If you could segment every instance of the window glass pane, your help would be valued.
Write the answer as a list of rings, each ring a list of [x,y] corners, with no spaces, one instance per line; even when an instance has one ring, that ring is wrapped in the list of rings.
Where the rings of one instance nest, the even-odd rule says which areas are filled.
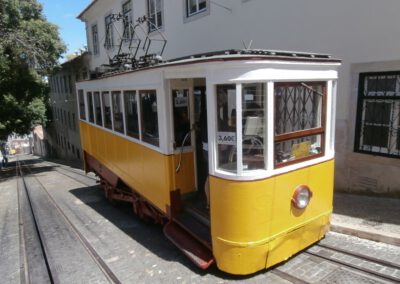
[[[188,11],[189,15],[190,15],[197,12],[197,0],[188,0]]]
[[[92,28],[92,34],[93,48],[93,52],[94,54],[98,54],[98,36],[97,25],[93,25]]]
[[[236,141],[236,85],[217,85],[216,94],[217,110],[216,108],[217,128],[216,138],[217,140],[217,168],[233,172],[237,171]]]
[[[199,0],[199,11],[203,11],[202,10],[206,9],[206,5],[207,1],[205,0]]]
[[[112,100],[113,112],[114,126],[114,130],[121,133],[124,133],[123,116],[121,94],[122,93],[118,91],[114,91],[113,93],[112,91]]]
[[[321,127],[322,115],[322,107],[323,87],[325,83],[297,83],[275,83],[275,134],[281,134]]]
[[[392,103],[382,102],[366,101],[365,112],[365,122],[368,123],[382,124],[386,124],[386,125],[390,123],[390,119],[391,113]]]
[[[127,135],[135,138],[139,139],[139,127],[137,102],[136,93],[135,91],[126,91],[125,93],[124,91],[125,107],[126,119]]]
[[[161,11],[157,13],[157,20],[156,24],[157,28],[160,28],[162,25],[162,15]]]
[[[125,2],[122,7],[123,13],[123,20],[124,28],[123,35],[124,39],[128,39],[132,36],[133,32],[132,21],[132,13],[131,2],[130,0],[126,2]]]
[[[79,105],[80,119],[85,120],[86,120],[85,105],[84,99],[84,95],[83,90],[79,90],[78,93]]]
[[[190,138],[190,124],[189,105],[189,101],[188,90],[172,90],[173,97],[173,101],[174,123],[174,127],[175,147],[181,147],[185,137],[189,132],[189,135],[185,142],[185,146],[191,145]]]
[[[111,110],[111,106],[109,92],[103,92],[102,95],[103,108],[104,122],[104,126],[109,129],[112,129]]]
[[[373,92],[374,94],[371,95],[376,95],[376,91],[381,93],[381,95],[385,95],[386,92],[395,92],[396,90],[396,76],[371,76],[367,78],[367,88],[366,86],[367,93]]]
[[[366,125],[365,125],[363,130],[363,145],[366,146],[372,146],[386,148],[388,147],[389,127],[388,126]]]
[[[90,92],[87,93],[88,108],[89,118],[89,122],[94,123],[94,117],[93,104],[93,100],[92,93]]]
[[[313,156],[322,153],[321,140],[322,142],[322,137],[319,133],[318,135],[307,136],[298,138],[291,139],[284,141],[275,143],[275,163],[282,163],[296,160]]]
[[[142,125],[142,140],[155,146],[159,146],[159,137],[158,122],[157,101],[156,90],[149,90],[145,91],[139,91],[141,102],[141,113],[142,119],[141,117]]]
[[[95,118],[96,124],[102,126],[102,117],[101,108],[100,97],[100,93],[98,92],[94,92],[93,94],[94,100],[95,114]]]
[[[252,84],[242,84],[242,121],[243,131],[242,138],[243,160],[243,170],[261,169],[265,169],[264,154],[265,124],[264,103],[266,98],[265,95],[265,84],[259,83]]]
[[[105,40],[105,48],[109,49],[113,47],[113,30],[112,17],[113,16],[109,15],[105,17],[105,33],[106,31]]]

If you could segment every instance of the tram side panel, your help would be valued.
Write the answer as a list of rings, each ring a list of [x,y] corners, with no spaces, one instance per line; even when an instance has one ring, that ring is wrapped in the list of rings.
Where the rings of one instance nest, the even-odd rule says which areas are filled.
[[[130,187],[144,197],[161,211],[166,213],[166,206],[170,206],[170,192],[172,189],[173,174],[171,170],[174,163],[171,156],[167,156],[107,131],[98,128],[90,125],[84,122],[80,122],[81,130],[82,144],[83,150],[93,157],[125,182]]]
[[[214,177],[210,178],[211,194],[211,218],[213,250],[218,267],[225,272],[236,274],[249,274],[286,260],[287,258],[322,238],[329,225],[330,215],[332,211],[333,169],[333,160],[263,180],[244,182],[235,182]],[[294,191],[300,185],[308,185],[313,193],[310,203],[304,210],[295,209],[291,202]]]

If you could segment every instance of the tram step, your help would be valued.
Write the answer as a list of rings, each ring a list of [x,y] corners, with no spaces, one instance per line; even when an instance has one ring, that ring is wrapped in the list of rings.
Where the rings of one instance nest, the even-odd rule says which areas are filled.
[[[212,250],[211,239],[210,227],[206,225],[195,217],[188,213],[184,211],[180,214],[174,217],[173,221],[177,223],[191,235],[201,243],[205,246],[211,250]]]
[[[201,223],[209,228],[210,227],[209,214],[208,212],[206,213],[199,210],[194,207],[188,206],[185,205],[183,208],[184,212],[192,216],[196,219]]]
[[[173,243],[191,260],[199,267],[203,269],[206,269],[213,263],[214,259],[211,250],[205,246],[174,221],[171,221],[164,226],[164,233],[169,240]]]

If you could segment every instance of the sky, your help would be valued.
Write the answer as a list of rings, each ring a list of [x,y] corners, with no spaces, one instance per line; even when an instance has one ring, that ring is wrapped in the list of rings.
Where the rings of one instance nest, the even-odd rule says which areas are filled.
[[[89,5],[92,0],[38,0],[43,6],[44,14],[49,22],[56,24],[59,28],[60,35],[67,47],[67,54],[73,53],[84,46],[87,45],[86,40],[85,28],[84,23],[77,19],[76,17]]]

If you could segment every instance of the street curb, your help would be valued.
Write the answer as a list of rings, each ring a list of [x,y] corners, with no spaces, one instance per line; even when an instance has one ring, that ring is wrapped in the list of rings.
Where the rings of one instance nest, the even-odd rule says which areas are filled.
[[[371,229],[365,230],[367,229],[355,228],[347,227],[346,225],[340,224],[336,224],[332,223],[330,227],[330,231],[334,232],[350,235],[365,239],[384,243],[393,245],[400,246],[400,235],[387,232],[383,234],[379,231]]]

